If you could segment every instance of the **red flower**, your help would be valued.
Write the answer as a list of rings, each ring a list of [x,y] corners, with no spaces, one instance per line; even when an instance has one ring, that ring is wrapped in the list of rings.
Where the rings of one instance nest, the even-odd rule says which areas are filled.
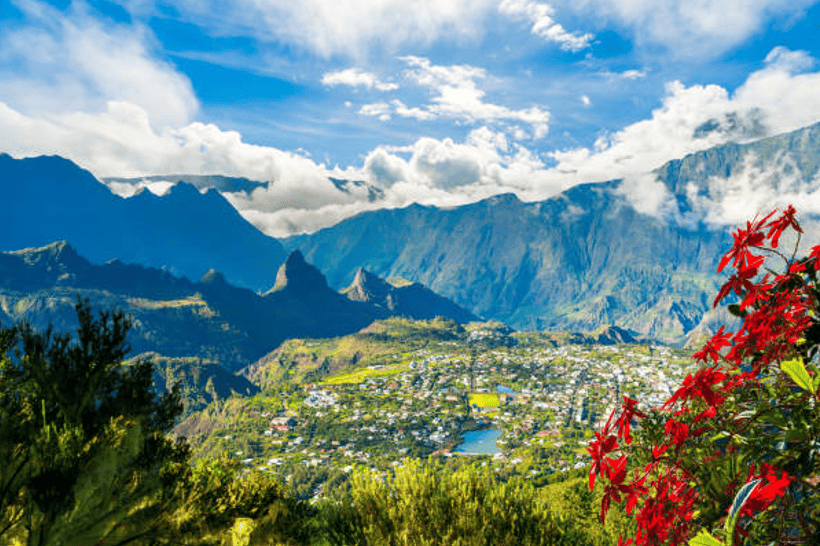
[[[733,290],[738,295],[753,290],[754,286],[750,280],[758,275],[759,268],[765,261],[765,257],[761,256],[749,256],[749,262],[738,270],[736,274],[731,276],[721,289],[713,302],[714,307]]]
[[[803,233],[803,232],[794,216],[796,211],[790,203],[785,211],[779,217],[767,224],[769,231],[766,236],[771,241],[771,245],[773,248],[777,248],[781,234],[787,227],[791,226],[797,233]]]
[[[812,247],[812,249],[808,257],[808,258],[816,264],[818,260],[820,257],[820,245],[819,245]],[[815,269],[817,269],[817,267],[815,264]]]
[[[646,414],[637,410],[638,401],[634,399],[624,396],[624,403],[622,406],[623,410],[622,412],[616,421],[618,428],[618,436],[625,439],[626,443],[630,444],[632,440],[630,433],[630,428],[631,422],[634,417],[645,418]]]
[[[744,269],[749,261],[754,257],[749,251],[749,247],[761,247],[765,239],[765,235],[760,231],[764,224],[774,213],[774,211],[762,219],[758,221],[747,222],[747,230],[739,229],[733,234],[734,240],[733,248],[725,254],[720,263],[718,269],[718,273],[731,261],[733,261],[733,267],[740,269]]]
[[[592,441],[587,449],[592,459],[592,467],[589,476],[589,489],[593,489],[596,475],[601,473],[605,468],[605,457],[611,452],[618,447],[617,439],[614,435],[610,435],[603,437],[599,432],[595,431],[596,439]]]
[[[777,472],[771,465],[764,464],[760,476],[761,481],[753,490],[750,496],[743,506],[741,513],[743,515],[752,516],[764,510],[777,498],[782,497],[793,479],[785,472]]]
[[[675,445],[682,445],[689,437],[689,426],[674,419],[669,419],[665,424],[666,437],[671,437],[671,443]]]
[[[715,362],[717,362],[720,357],[720,351],[721,349],[730,345],[729,337],[733,334],[730,332],[724,332],[725,326],[721,326],[717,333],[706,343],[702,349],[694,354],[692,358],[697,361],[706,362],[708,358]]]
[[[701,398],[710,406],[717,406],[723,403],[725,399],[721,394],[712,390],[712,386],[717,384],[726,379],[726,375],[720,371],[722,368],[716,366],[709,368],[702,368],[697,371],[694,377],[690,374],[684,380],[682,385],[664,405],[664,409],[674,404],[677,400],[681,400],[685,404],[692,398],[697,397]]]

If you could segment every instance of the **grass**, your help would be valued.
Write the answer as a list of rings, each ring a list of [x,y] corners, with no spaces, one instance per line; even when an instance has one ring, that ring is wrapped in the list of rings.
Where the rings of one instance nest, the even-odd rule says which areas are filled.
[[[151,300],[143,298],[129,298],[128,302],[136,306],[147,309],[176,308],[195,306],[206,305],[205,301],[198,294],[184,299],[170,300]]]
[[[500,406],[500,402],[497,394],[489,393],[469,393],[468,398],[470,404],[482,408],[496,408]]]
[[[368,368],[361,368],[325,379],[321,382],[326,385],[355,384],[359,384],[369,378],[381,377],[385,377],[398,374],[409,369],[407,365],[400,365],[376,369]]]

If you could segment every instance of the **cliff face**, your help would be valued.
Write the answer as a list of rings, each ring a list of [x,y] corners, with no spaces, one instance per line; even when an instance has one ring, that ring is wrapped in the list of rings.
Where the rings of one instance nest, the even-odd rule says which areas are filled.
[[[733,144],[697,153],[664,165],[650,176],[656,196],[645,195],[622,180],[577,186],[553,198],[525,204],[512,195],[503,195],[470,205],[448,209],[418,206],[365,213],[324,230],[283,240],[286,247],[301,249],[305,257],[325,272],[332,287],[350,285],[359,266],[383,278],[401,276],[420,282],[458,305],[488,319],[497,319],[520,329],[564,329],[590,331],[612,323],[664,341],[683,342],[689,334],[714,323],[711,303],[724,278],[715,271],[719,259],[731,243],[730,231],[736,223],[730,216],[732,192],[746,191],[753,197],[817,191],[820,162],[820,125],[747,144]],[[653,211],[648,198],[663,199],[663,206]],[[771,199],[761,198],[760,207],[771,207]]]

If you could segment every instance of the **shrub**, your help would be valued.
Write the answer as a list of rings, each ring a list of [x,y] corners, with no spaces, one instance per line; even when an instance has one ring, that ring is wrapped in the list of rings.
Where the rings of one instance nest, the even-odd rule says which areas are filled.
[[[820,375],[817,364],[820,345],[820,288],[816,272],[820,269],[820,245],[813,247],[807,257],[795,258],[802,231],[791,206],[750,222],[733,233],[734,245],[721,259],[718,272],[729,266],[734,271],[715,298],[714,306],[728,297],[734,300],[728,310],[742,319],[742,326],[734,334],[723,327],[692,357],[704,366],[690,375],[661,408],[647,409],[627,396],[588,448],[593,460],[588,480],[591,488],[597,476],[605,480],[605,491],[600,508],[602,520],[613,501],[625,503],[628,513],[634,512],[638,528],[636,536],[620,540],[620,544],[655,545],[820,544],[820,498],[818,468],[820,464]],[[787,231],[796,235],[795,248],[789,253],[779,249],[780,237]]]

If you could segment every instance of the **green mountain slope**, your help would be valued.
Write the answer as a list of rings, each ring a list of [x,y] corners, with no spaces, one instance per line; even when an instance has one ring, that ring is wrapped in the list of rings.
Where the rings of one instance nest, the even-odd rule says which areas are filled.
[[[505,322],[519,329],[563,329],[589,331],[612,323],[664,341],[684,343],[687,337],[716,323],[710,304],[724,278],[715,272],[719,258],[731,243],[730,224],[713,222],[718,216],[726,216],[739,192],[765,191],[773,195],[816,191],[820,160],[820,124],[747,144],[731,144],[690,155],[662,166],[651,177],[652,187],[645,189],[620,180],[577,186],[543,202],[523,203],[513,195],[501,195],[470,205],[445,209],[415,205],[405,208],[364,213],[323,230],[282,240],[287,248],[298,248],[326,274],[331,285],[340,288],[352,283],[360,266],[380,277],[402,276],[421,283],[476,314]],[[650,209],[653,198],[665,200],[657,215],[637,211]]]

